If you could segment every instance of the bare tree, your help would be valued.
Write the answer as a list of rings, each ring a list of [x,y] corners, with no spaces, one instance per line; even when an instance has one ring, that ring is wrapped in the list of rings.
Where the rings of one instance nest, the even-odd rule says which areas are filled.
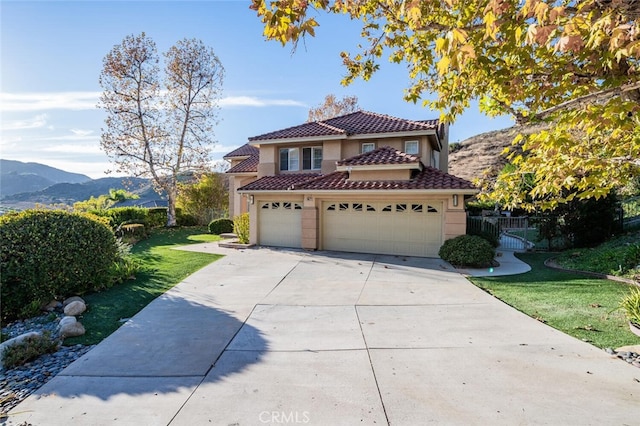
[[[308,115],[308,122],[320,121],[346,114],[359,111],[361,109],[358,104],[358,100],[357,96],[346,96],[341,99],[343,100],[337,100],[335,94],[330,94],[325,97],[324,103],[316,107],[310,109]]]
[[[175,207],[179,174],[187,172],[199,172],[208,168],[211,147],[215,144],[213,128],[217,123],[218,101],[221,95],[224,68],[212,49],[207,47],[200,40],[186,39],[179,41],[164,54],[165,62],[164,74],[160,72],[158,56],[155,43],[143,33],[128,36],[105,56],[99,81],[103,89],[98,107],[104,109],[107,114],[101,140],[101,147],[117,166],[117,170],[138,177],[151,178],[157,191],[164,191],[168,199],[168,215],[167,226],[176,226]]]

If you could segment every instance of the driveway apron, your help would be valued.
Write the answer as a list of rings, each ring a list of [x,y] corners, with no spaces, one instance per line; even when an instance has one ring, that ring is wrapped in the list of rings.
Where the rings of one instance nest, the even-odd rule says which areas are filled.
[[[594,347],[555,330],[511,308],[471,284],[446,262],[436,259],[323,252],[313,253],[273,249],[227,250],[206,243],[188,249],[226,253],[226,257],[198,271],[127,321],[122,327],[12,410],[7,424],[66,425],[73,422],[91,425],[249,425],[308,424],[312,425],[527,424],[637,424],[640,420],[640,371]]]

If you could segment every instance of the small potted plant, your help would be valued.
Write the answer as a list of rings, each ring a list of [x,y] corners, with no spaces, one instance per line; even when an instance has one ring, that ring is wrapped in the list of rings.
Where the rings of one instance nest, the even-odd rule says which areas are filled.
[[[640,336],[640,288],[634,288],[624,297],[621,303],[621,306],[629,323],[630,328],[636,335]]]

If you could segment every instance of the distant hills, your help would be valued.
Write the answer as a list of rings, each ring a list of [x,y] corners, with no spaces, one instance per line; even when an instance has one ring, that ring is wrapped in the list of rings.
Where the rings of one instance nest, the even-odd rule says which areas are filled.
[[[0,198],[18,193],[38,191],[46,188],[57,183],[82,183],[90,181],[92,179],[85,175],[67,172],[56,168],[37,163],[26,163],[18,161],[0,159]]]
[[[110,189],[125,189],[140,196],[138,200],[130,200],[120,205],[143,205],[147,206],[166,205],[165,201],[154,191],[149,181],[145,179],[135,178],[112,177],[93,180],[87,176],[68,172],[38,163],[26,163],[8,160],[0,160],[0,204],[3,208],[24,209],[31,208],[38,204],[46,205],[57,204],[64,204],[71,205],[76,202],[86,200],[92,196],[96,197],[108,193]]]

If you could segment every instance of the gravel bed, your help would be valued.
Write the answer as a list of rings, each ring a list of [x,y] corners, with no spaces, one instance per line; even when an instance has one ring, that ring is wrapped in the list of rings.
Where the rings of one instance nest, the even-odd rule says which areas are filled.
[[[0,419],[4,417],[10,410],[60,372],[95,346],[74,345],[70,346],[60,346],[56,352],[44,355],[21,366],[10,369],[0,369]],[[53,313],[22,321],[17,321],[2,328],[3,337],[9,339],[31,331],[50,332],[55,335],[57,326],[62,314]]]

